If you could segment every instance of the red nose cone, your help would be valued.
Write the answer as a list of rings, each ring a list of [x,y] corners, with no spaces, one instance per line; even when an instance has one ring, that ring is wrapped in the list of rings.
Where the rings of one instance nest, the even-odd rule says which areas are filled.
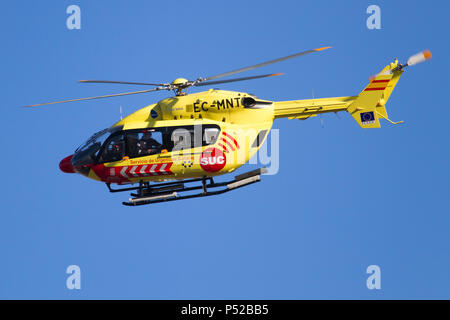
[[[72,165],[72,159],[73,155],[70,155],[62,160],[59,165],[61,171],[65,172],[66,173],[75,173],[74,169]]]

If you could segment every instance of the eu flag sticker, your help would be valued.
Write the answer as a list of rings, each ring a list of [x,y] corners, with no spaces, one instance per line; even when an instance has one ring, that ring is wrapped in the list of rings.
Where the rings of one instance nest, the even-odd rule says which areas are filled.
[[[372,112],[364,112],[360,114],[361,118],[362,125],[365,125],[374,124],[375,122],[374,112],[370,111]]]
[[[193,163],[190,161],[184,161],[182,164],[183,167],[188,168],[192,167]]]

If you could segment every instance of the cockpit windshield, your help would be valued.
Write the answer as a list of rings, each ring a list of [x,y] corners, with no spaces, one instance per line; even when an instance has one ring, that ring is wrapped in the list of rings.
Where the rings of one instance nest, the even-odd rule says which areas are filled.
[[[94,134],[83,144],[78,148],[76,150],[72,159],[72,164],[75,166],[80,166],[92,164],[96,161],[99,151],[104,143],[110,136],[112,134],[117,131],[121,131],[122,127],[114,127],[112,128],[104,129]]]
[[[109,131],[108,129],[104,129],[94,134],[83,144],[78,148],[77,148],[75,152],[83,152],[87,150],[91,150],[92,152],[95,148],[95,150],[98,151],[109,135]]]

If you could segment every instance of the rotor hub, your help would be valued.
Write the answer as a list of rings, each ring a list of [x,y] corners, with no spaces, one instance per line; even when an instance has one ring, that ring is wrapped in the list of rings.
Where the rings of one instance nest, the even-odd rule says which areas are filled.
[[[180,85],[184,84],[188,82],[188,80],[184,78],[178,78],[174,80],[173,80],[171,84],[174,85]]]

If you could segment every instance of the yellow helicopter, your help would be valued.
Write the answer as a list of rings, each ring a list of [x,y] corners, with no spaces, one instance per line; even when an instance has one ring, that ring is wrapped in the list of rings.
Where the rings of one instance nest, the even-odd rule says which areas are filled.
[[[323,47],[294,54],[236,70],[192,81],[179,78],[170,83],[150,83],[96,80],[81,80],[82,83],[102,83],[153,86],[153,89],[92,97],[43,103],[27,106],[32,107],[67,102],[79,101],[138,94],[171,89],[176,95],[145,107],[133,113],[106,129],[94,134],[70,156],[60,161],[60,169],[67,173],[79,173],[92,179],[106,183],[110,192],[132,191],[130,200],[122,204],[133,206],[221,194],[260,181],[265,168],[258,169],[236,176],[231,181],[215,182],[214,177],[232,172],[247,162],[258,150],[264,142],[275,119],[284,118],[304,120],[323,113],[347,111],[362,128],[380,128],[380,117],[394,124],[402,123],[391,121],[388,117],[385,105],[405,68],[430,59],[432,54],[427,50],[412,56],[405,64],[400,64],[397,59],[388,65],[378,74],[371,78],[370,82],[358,96],[352,96],[290,101],[267,101],[248,93],[211,89],[204,92],[186,94],[187,88],[213,85],[276,76],[281,74],[268,74],[222,80],[218,79],[285,60],[324,50],[331,47]],[[113,189],[111,184],[132,185]]]

